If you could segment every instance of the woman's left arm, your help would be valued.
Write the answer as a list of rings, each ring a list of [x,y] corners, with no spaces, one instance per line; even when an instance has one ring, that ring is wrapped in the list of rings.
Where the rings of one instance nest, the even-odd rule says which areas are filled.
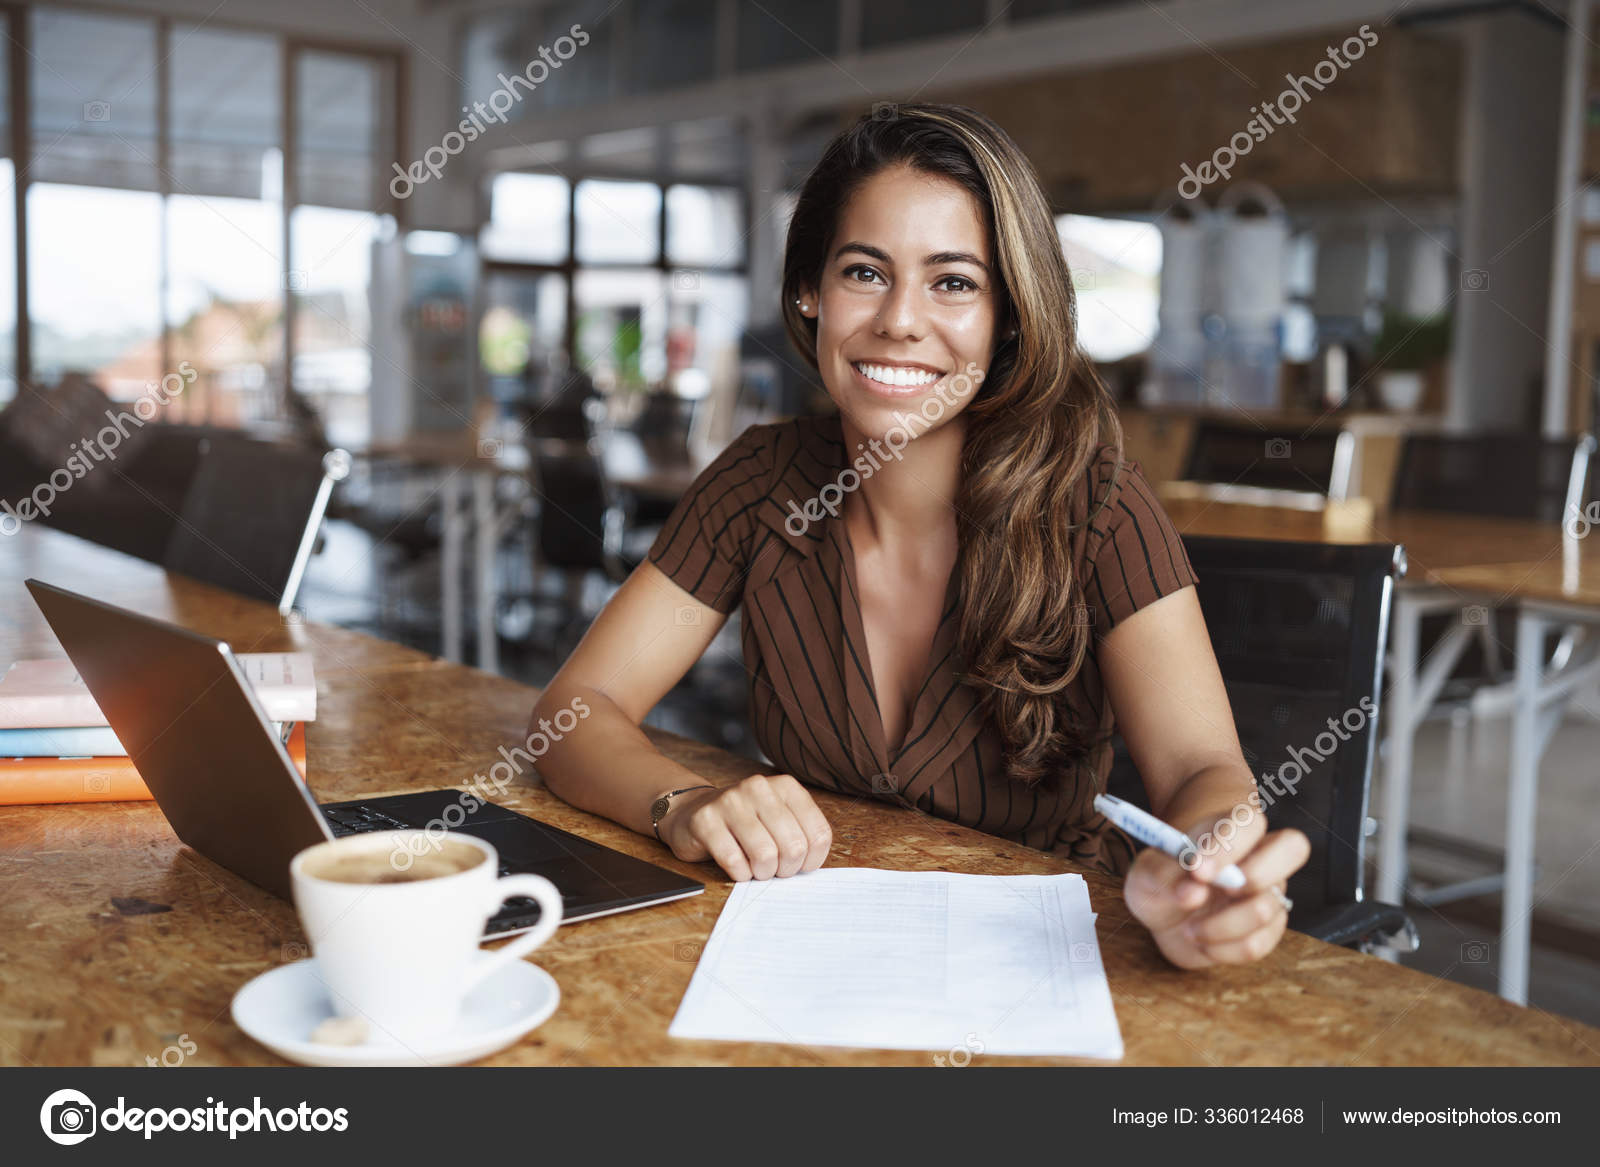
[[[1287,915],[1276,894],[1309,857],[1309,842],[1299,830],[1268,831],[1253,777],[1244,761],[1231,711],[1194,587],[1183,587],[1123,618],[1103,638],[1096,653],[1117,726],[1141,775],[1154,813],[1202,843],[1208,835],[1215,845],[1201,847],[1202,858],[1192,871],[1151,847],[1140,852],[1127,876],[1124,893],[1130,909],[1147,927],[1167,958],[1182,968],[1258,960],[1274,948],[1286,927]],[[1231,892],[1208,885],[1230,862],[1238,865],[1248,880],[1244,888]]]

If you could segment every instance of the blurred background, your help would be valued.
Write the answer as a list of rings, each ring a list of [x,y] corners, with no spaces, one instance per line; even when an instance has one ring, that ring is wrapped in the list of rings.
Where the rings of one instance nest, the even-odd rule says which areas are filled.
[[[1118,398],[1129,451],[1176,509],[1263,507],[1232,533],[1271,535],[1280,511],[1385,537],[1384,515],[1421,508],[1572,530],[1600,520],[1586,464],[1600,387],[1600,57],[1590,3],[1279,0],[561,0],[557,2],[108,0],[0,6],[0,406],[0,495],[16,501],[49,475],[64,440],[180,377],[116,465],[131,490],[75,489],[56,500],[50,524],[160,562],[208,443],[233,435],[315,451],[346,450],[309,569],[290,600],[307,618],[344,624],[538,684],[547,680],[702,466],[749,424],[827,409],[826,395],[783,338],[776,297],[794,192],[830,137],[863,113],[911,100],[967,103],[999,121],[1037,167],[1077,284],[1081,342]],[[1421,652],[1448,638],[1452,655],[1416,722],[1406,905],[1426,941],[1409,961],[1495,991],[1516,605],[1461,592],[1438,619],[1476,609],[1468,645],[1424,623]],[[1540,896],[1532,911],[1532,1002],[1600,1024],[1600,870],[1594,834],[1600,703],[1588,674],[1570,685],[1547,741],[1538,809]],[[652,722],[759,758],[747,723],[736,619]],[[1547,665],[1588,664],[1595,643],[1577,621],[1550,629]],[[1554,483],[1524,507],[1509,498]]]

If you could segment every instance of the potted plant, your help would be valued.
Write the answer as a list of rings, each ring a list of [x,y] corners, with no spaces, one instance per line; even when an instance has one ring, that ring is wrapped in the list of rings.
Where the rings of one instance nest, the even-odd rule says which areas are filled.
[[[1411,412],[1417,408],[1423,395],[1425,370],[1448,357],[1452,322],[1449,313],[1426,318],[1386,310],[1381,329],[1374,343],[1374,361],[1378,369],[1377,386],[1378,397],[1385,408],[1399,412]]]

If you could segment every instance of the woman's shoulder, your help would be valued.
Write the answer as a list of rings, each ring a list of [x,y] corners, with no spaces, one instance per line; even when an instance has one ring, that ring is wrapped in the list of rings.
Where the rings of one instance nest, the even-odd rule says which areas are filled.
[[[740,493],[747,496],[764,496],[787,489],[797,474],[808,481],[813,479],[818,467],[836,465],[842,455],[843,439],[838,416],[800,417],[750,426],[737,436],[703,473],[703,478],[724,477],[735,472],[744,485]]]

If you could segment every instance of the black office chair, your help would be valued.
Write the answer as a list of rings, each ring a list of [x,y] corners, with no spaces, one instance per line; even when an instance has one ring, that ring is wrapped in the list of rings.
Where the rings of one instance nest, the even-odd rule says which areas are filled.
[[[342,450],[324,451],[315,447],[266,442],[241,435],[220,435],[208,438],[163,559],[166,569],[255,598],[275,603],[282,613],[292,609],[315,545],[334,484],[348,475],[351,458]]]
[[[1322,429],[1309,433],[1294,427],[1272,427],[1203,418],[1197,421],[1182,478],[1187,481],[1319,494],[1338,501],[1345,498],[1353,462],[1354,446],[1351,436],[1342,430]]]
[[[1289,882],[1292,928],[1332,943],[1365,948],[1386,945],[1415,948],[1415,930],[1401,908],[1364,899],[1363,868],[1368,792],[1378,741],[1381,669],[1394,579],[1403,572],[1403,554],[1393,544],[1337,545],[1192,536],[1184,542],[1199,579],[1197,591],[1229,697],[1245,757],[1261,788],[1271,829],[1298,828],[1311,840],[1311,859]],[[1136,771],[1120,742],[1108,789],[1148,806]],[[1330,717],[1341,725],[1338,735],[1328,729]],[[1305,768],[1296,781],[1290,763]]]
[[[1519,433],[1482,433],[1466,435],[1407,434],[1402,443],[1391,496],[1391,508],[1534,520],[1551,523],[1565,521],[1573,507],[1581,510],[1595,441],[1593,436],[1554,438]]]

